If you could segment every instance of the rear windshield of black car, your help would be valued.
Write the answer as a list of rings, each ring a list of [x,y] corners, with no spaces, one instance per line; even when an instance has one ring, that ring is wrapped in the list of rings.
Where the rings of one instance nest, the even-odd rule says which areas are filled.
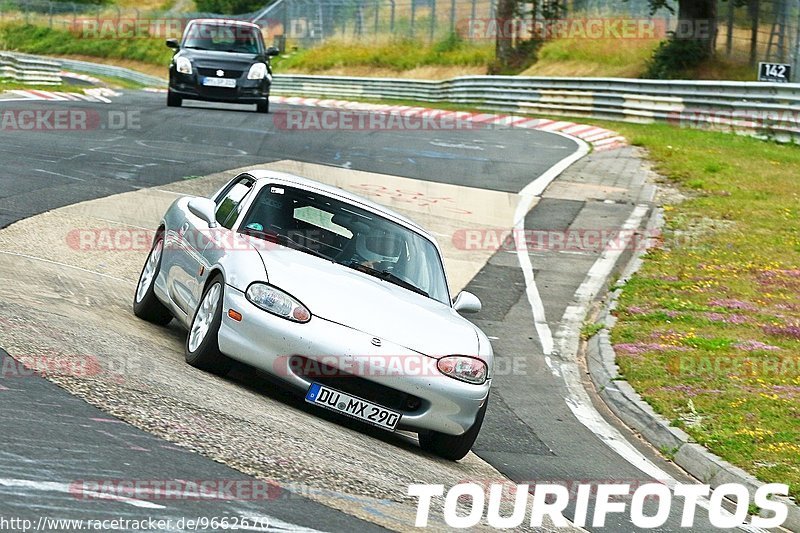
[[[188,29],[181,47],[186,48],[203,50],[255,54],[261,52],[261,35],[257,28],[242,25],[209,23],[194,23]]]

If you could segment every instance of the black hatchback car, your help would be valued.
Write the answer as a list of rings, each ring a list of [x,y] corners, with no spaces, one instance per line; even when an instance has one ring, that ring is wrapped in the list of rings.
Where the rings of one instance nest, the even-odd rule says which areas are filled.
[[[176,50],[170,64],[167,106],[181,106],[184,99],[247,104],[256,104],[258,112],[269,113],[269,96],[272,77],[270,58],[279,53],[277,47],[266,48],[259,27],[253,23],[224,19],[197,19],[189,22],[179,43],[177,39],[167,39],[166,45]]]

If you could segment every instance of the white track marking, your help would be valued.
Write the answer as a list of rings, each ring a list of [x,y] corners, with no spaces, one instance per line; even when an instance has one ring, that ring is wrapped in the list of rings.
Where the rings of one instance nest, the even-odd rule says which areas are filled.
[[[24,479],[4,478],[0,478],[0,486],[12,488],[25,489],[25,492],[31,491],[50,492],[57,492],[71,495],[77,498],[85,497],[95,499],[101,499],[117,501],[140,508],[155,509],[165,509],[165,506],[142,500],[86,490],[81,487],[74,484],[58,482],[25,480]]]
[[[0,254],[15,256],[59,266],[62,267],[73,269],[110,279],[127,283],[133,283],[132,280],[120,278],[99,272],[56,261],[46,259],[30,255],[7,251],[0,250]]]
[[[563,359],[562,363],[554,362],[550,356],[554,354],[554,342],[551,330],[546,320],[542,300],[535,282],[533,268],[524,238],[524,219],[535,200],[551,182],[576,161],[589,153],[588,144],[580,139],[558,132],[552,132],[572,139],[580,143],[578,151],[558,163],[523,189],[519,194],[521,198],[515,214],[515,237],[518,259],[526,280],[526,292],[533,312],[535,326],[547,365],[555,377],[562,376],[567,387],[568,397],[564,399],[575,418],[620,456],[642,472],[672,488],[678,483],[675,479],[652,462],[627,441],[618,430],[606,421],[594,407],[582,383],[580,370],[577,363],[578,332],[589,305],[601,288],[625,248],[633,230],[639,227],[648,210],[646,205],[637,205],[621,229],[621,238],[626,245],[620,244],[607,248],[590,269],[585,279],[575,293],[576,302],[566,308],[557,337],[558,343],[557,354]],[[697,504],[708,510],[709,504],[708,499],[702,499]],[[761,531],[745,524],[740,529],[751,531]]]
[[[528,251],[524,229],[525,217],[535,201],[552,181],[576,161],[585,156],[589,151],[589,145],[580,139],[558,133],[554,133],[570,139],[578,143],[578,150],[560,161],[522,189],[519,194],[520,200],[517,206],[514,217],[514,235],[517,257],[524,275],[526,287],[526,294],[533,312],[535,326],[544,355],[550,355],[553,350],[553,336],[546,319],[543,303],[535,282],[533,268]]]

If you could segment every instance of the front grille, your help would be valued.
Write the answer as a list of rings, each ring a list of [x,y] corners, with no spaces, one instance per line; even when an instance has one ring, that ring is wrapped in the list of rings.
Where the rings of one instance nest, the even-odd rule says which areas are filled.
[[[216,73],[217,70],[223,70],[224,74],[223,78],[240,78],[244,72],[241,70],[234,70],[211,68],[198,68],[198,74],[202,76],[211,77],[218,77]]]
[[[199,95],[210,98],[224,99],[237,98],[237,88],[226,88],[210,87],[200,86],[198,89]]]
[[[293,356],[289,366],[290,370],[299,376],[309,381],[319,383],[349,394],[356,396],[394,410],[410,414],[421,410],[425,404],[423,400],[415,396],[380,384],[301,356]]]

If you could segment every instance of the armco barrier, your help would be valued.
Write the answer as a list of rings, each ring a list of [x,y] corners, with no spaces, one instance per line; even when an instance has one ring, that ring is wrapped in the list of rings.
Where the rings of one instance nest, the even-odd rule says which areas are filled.
[[[64,70],[73,71],[128,80],[141,85],[152,87],[166,87],[167,83],[165,78],[149,75],[130,69],[110,65],[67,59],[58,59]],[[166,77],[166,64],[164,70]]]
[[[277,75],[273,83],[273,93],[290,96],[310,96],[352,99],[392,99],[465,104],[492,111],[585,117],[634,122],[667,121],[688,126],[704,127],[771,136],[781,140],[800,140],[800,84],[709,81],[673,81],[603,78],[549,78],[506,76],[472,76],[440,81],[429,81],[401,79],[299,75]]]
[[[60,70],[60,66],[58,62],[45,58],[30,56],[26,56],[4,52],[0,52],[0,79],[10,79],[21,83],[41,85],[56,85],[61,83]]]
[[[53,84],[62,82],[59,74],[60,70],[73,71],[128,80],[143,85],[153,87],[166,87],[167,83],[164,78],[148,75],[134,70],[116,66],[61,58],[55,58],[10,52],[0,52],[0,78],[8,76],[29,83],[48,83]],[[23,75],[24,79],[7,75],[5,69],[6,62],[16,70],[18,76]],[[41,77],[45,72],[49,75],[49,80]]]
[[[503,76],[471,76],[439,81],[379,78],[302,75],[275,75],[271,92],[276,95],[325,97],[360,100],[390,99],[465,104],[489,111],[584,117],[633,122],[670,122],[677,125],[718,129],[771,137],[783,141],[800,141],[800,84],[748,82],[675,80],[670,81],[614,78],[554,78]],[[125,79],[151,87],[166,87],[166,79],[115,66],[65,59],[51,60],[37,56],[25,56],[0,52],[0,69],[6,69],[4,61],[16,61],[15,71],[25,70],[24,66],[48,62],[68,70]],[[57,76],[57,66],[52,75]]]

